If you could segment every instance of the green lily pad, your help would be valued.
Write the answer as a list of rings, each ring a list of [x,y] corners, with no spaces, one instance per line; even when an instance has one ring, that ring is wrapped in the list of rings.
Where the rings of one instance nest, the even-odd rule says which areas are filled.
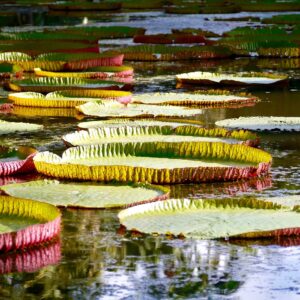
[[[135,203],[153,201],[166,198],[168,196],[169,190],[166,188],[156,186],[144,185],[92,185],[69,183],[62,183],[52,180],[40,180],[31,182],[12,184],[2,186],[1,189],[7,194],[16,197],[22,196],[27,199],[35,200],[44,202],[61,207],[96,208],[109,208],[129,206]]]
[[[85,115],[91,116],[95,116],[103,118],[110,117],[162,117],[166,116],[170,117],[191,116],[199,114],[203,114],[201,109],[192,109],[184,107],[164,106],[137,104],[129,104],[126,106],[116,101],[100,101],[98,102],[88,102],[82,105],[76,107],[79,111]]]
[[[192,182],[225,181],[258,176],[268,173],[271,162],[271,155],[261,150],[243,145],[207,142],[182,142],[178,143],[158,142],[147,143],[118,143],[82,146],[67,149],[61,157],[53,153],[47,152],[41,152],[34,156],[34,163],[38,172],[52,177],[87,180],[133,182],[147,182],[161,184]]]
[[[267,73],[250,73],[252,72],[244,73],[224,74],[196,71],[198,72],[193,72],[176,75],[176,79],[179,84],[192,84],[213,85],[211,84],[218,85],[274,85],[279,84],[288,80],[288,75],[282,75]]]
[[[230,119],[221,120],[216,122],[216,125],[219,126],[231,128],[241,128],[250,130],[263,131],[300,131],[300,117],[276,117],[258,116],[256,117],[242,117]]]
[[[11,133],[20,132],[24,133],[25,132],[39,132],[43,130],[43,125],[34,124],[30,123],[15,122],[11,122],[0,120],[0,135],[11,134]]]
[[[200,239],[210,239],[234,237],[241,237],[250,238],[300,234],[300,226],[299,213],[283,208],[279,205],[268,202],[251,199],[247,199],[233,200],[229,199],[217,200],[204,200],[173,199],[169,200],[139,205],[121,211],[118,216],[122,225],[126,226],[127,230],[133,230],[145,233],[167,234],[178,235]]]
[[[74,132],[63,136],[63,140],[68,144],[73,146],[111,143],[144,142],[158,141],[165,142],[201,142],[211,142],[238,143],[257,144],[257,138],[249,132],[240,131],[238,132],[232,132],[221,129],[219,130],[202,128],[195,125],[188,126],[188,124],[156,121],[148,122],[144,121],[138,122],[129,121],[129,123],[123,123],[125,122],[109,124],[108,122],[104,122],[97,128],[90,128],[88,131],[84,130]],[[250,141],[246,139],[250,137]]]
[[[80,90],[67,90],[48,93],[46,96],[40,93],[32,92],[28,92],[10,93],[7,98],[15,104],[15,105],[33,107],[46,107],[69,108],[75,108],[75,106],[83,104],[87,102],[93,101],[106,100],[116,100],[120,102],[129,102],[131,99],[131,94],[130,92],[115,90],[109,90],[87,89]]]
[[[208,91],[200,91],[193,93],[148,93],[135,95],[132,102],[141,104],[164,105],[178,105],[187,106],[191,105],[196,106],[202,106],[207,107],[224,106],[228,105],[246,103],[258,101],[258,98],[251,95],[242,94],[238,95],[231,94],[227,91],[210,90]]]
[[[20,80],[12,80],[6,85],[10,90],[17,91],[22,91],[41,92],[45,93],[60,90],[73,88],[71,89],[116,89],[116,90],[124,88],[125,85],[121,83],[113,81],[95,80],[91,79],[69,78],[64,78],[42,77],[37,78],[32,78]]]

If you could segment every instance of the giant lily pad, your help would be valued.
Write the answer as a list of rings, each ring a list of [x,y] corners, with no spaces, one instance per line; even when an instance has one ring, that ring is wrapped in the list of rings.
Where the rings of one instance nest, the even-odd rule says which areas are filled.
[[[202,114],[202,110],[198,109],[191,109],[184,107],[160,106],[155,105],[133,104],[129,104],[125,106],[120,103],[116,101],[101,101],[97,102],[88,102],[82,105],[76,107],[79,111],[85,115],[92,116],[103,117],[144,117],[171,116],[169,117],[178,116],[190,116],[200,114]]]
[[[203,35],[182,34],[157,34],[153,35],[135,35],[133,41],[136,43],[157,44],[176,44],[195,43],[201,43],[205,44],[208,42]]]
[[[259,117],[242,117],[217,121],[215,125],[232,128],[240,128],[252,130],[262,131],[266,130],[270,131],[300,131],[300,117],[265,117],[261,116]]]
[[[26,71],[32,71],[36,68],[40,68],[49,71],[72,70],[82,70],[94,67],[103,66],[121,66],[123,61],[123,54],[115,54],[83,53],[52,53],[40,54],[34,59],[30,56],[24,53],[18,52],[6,52],[4,53],[0,53],[0,62],[8,62],[13,63],[19,65]]]
[[[32,78],[20,80],[10,80],[5,86],[11,90],[21,92],[25,91],[41,92],[45,93],[59,90],[74,89],[109,89],[116,90],[128,87],[124,84],[119,82],[112,81],[96,80],[90,79],[72,78],[64,78],[42,77]]]
[[[143,45],[141,46],[130,46],[119,50],[117,49],[112,52],[112,54],[117,53],[124,54],[124,59],[132,61],[166,61],[189,60],[207,59],[214,58],[224,58],[229,57],[233,54],[228,48],[216,46],[217,47],[209,46],[196,46],[192,47],[178,46],[156,45]]]
[[[99,39],[103,39],[124,38],[128,38],[138,34],[143,34],[145,33],[145,29],[141,28],[122,26],[107,26],[99,27],[93,26],[95,27],[87,26],[83,26],[81,27],[70,27],[62,29],[55,29],[54,32],[65,33],[72,35],[79,36],[84,36],[82,37],[91,36],[96,37]]]
[[[22,147],[13,148],[5,147],[1,146],[0,149],[0,176],[7,176],[17,174],[30,173],[35,171],[35,167],[33,162],[33,158],[36,152],[35,148],[26,147],[20,146]]]
[[[191,105],[196,106],[214,107],[219,106],[225,106],[234,104],[253,103],[259,99],[251,95],[241,94],[237,94],[235,95],[227,91],[210,90],[212,91],[199,91],[195,93],[148,93],[135,95],[133,98],[133,103],[166,105],[180,105],[187,106]]]
[[[30,55],[38,55],[46,52],[49,53],[55,52],[68,53],[77,53],[90,52],[99,53],[99,47],[98,42],[92,43],[88,43],[81,41],[75,41],[77,42],[69,41],[57,41],[54,43],[48,40],[28,40],[25,42],[22,40],[0,40],[0,48],[2,52],[10,52],[14,51],[26,53]],[[97,40],[97,38],[95,37],[92,39]],[[81,38],[84,39],[84,37]]]
[[[60,212],[56,207],[46,203],[4,196],[0,196],[0,251],[7,251],[19,249],[49,241],[59,234],[60,230],[60,218],[61,220]]]
[[[153,201],[164,199],[168,197],[169,189],[162,187],[158,187],[147,185],[92,185],[68,183],[62,183],[52,180],[41,180],[24,183],[10,184],[0,188],[7,194],[16,197],[22,196],[24,198],[49,203],[61,207],[95,208],[108,208],[129,206],[134,203],[137,203]]]
[[[62,178],[105,181],[138,181],[162,184],[190,182],[223,181],[234,180],[267,174],[272,160],[270,154],[258,149],[243,145],[205,142],[189,142],[175,143],[154,142],[146,143],[107,144],[75,147],[67,149],[61,157],[53,153],[47,152],[38,153],[33,159],[38,172],[47,175]]]
[[[0,135],[10,134],[16,132],[23,132],[21,133],[28,132],[33,132],[40,131],[43,129],[43,125],[34,124],[30,123],[15,122],[11,122],[0,120]]]
[[[24,117],[37,117],[35,116],[42,117],[42,116],[49,117],[71,117],[71,118],[75,117],[79,119],[79,120],[83,118],[84,117],[80,114],[78,112],[75,108],[69,108],[61,107],[57,108],[35,107],[24,106],[14,105],[10,103],[7,103],[0,105],[0,113],[5,114],[11,114]]]
[[[103,90],[68,90],[56,92],[49,93],[46,95],[39,93],[32,92],[10,93],[7,98],[12,101],[16,105],[26,106],[41,107],[51,107],[72,108],[79,105],[92,101],[106,100],[116,100],[122,103],[127,103],[131,101],[131,93],[125,91]]]
[[[213,129],[200,128],[194,125],[187,125],[189,124],[155,121],[150,122],[142,121],[136,121],[134,122],[109,124],[108,122],[103,122],[102,127],[92,128],[87,131],[83,130],[63,136],[63,140],[68,144],[74,146],[83,145],[104,144],[108,143],[141,142],[192,142],[205,142],[245,143],[253,145],[256,145],[258,141],[257,137],[249,132],[240,131],[232,132],[222,129],[219,130]],[[241,140],[246,137],[253,140]]]
[[[99,67],[91,68],[84,72],[54,72],[41,70],[40,68],[36,68],[34,69],[35,75],[39,76],[48,77],[74,77],[79,78],[96,79],[119,78],[133,77],[133,69],[132,67],[124,66],[112,66],[110,67]]]
[[[213,73],[207,72],[202,72],[193,72],[176,75],[176,79],[179,84],[189,84],[212,85],[242,85],[240,86],[247,85],[277,85],[283,82],[287,81],[288,77],[287,75],[278,75],[267,73],[246,73],[224,74]]]
[[[300,234],[300,228],[299,213],[283,208],[279,205],[253,199],[245,199],[235,200],[231,199],[215,200],[204,200],[173,199],[169,200],[135,206],[122,211],[118,214],[121,223],[128,229],[148,233],[181,235],[199,239],[210,239],[234,237],[241,237],[250,238],[280,236]]]

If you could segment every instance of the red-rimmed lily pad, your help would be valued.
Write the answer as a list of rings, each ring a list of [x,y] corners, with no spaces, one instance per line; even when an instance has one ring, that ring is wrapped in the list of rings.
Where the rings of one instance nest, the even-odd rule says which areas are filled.
[[[60,212],[56,207],[49,204],[36,201],[29,200],[5,196],[0,196],[0,251],[5,252],[13,250],[22,249],[31,246],[35,246],[47,242],[56,237],[57,237],[60,232],[60,224],[61,216]]]
[[[34,148],[21,146],[19,147],[13,148],[1,146],[0,149],[0,176],[7,176],[11,175],[28,173],[35,172],[35,167],[33,162],[33,158],[37,151]]]

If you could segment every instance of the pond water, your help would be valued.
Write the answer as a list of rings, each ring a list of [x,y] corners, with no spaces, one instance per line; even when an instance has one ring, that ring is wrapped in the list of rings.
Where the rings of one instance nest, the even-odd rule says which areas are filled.
[[[63,211],[63,227],[60,244],[54,247],[50,245],[44,249],[30,252],[27,256],[15,255],[12,261],[7,259],[7,255],[0,255],[0,267],[9,263],[13,265],[12,270],[24,271],[0,275],[0,299],[202,299],[300,299],[300,238],[291,238],[245,242],[213,241],[186,239],[172,239],[162,236],[153,236],[128,233],[120,226],[117,216],[119,210],[77,210],[67,209]],[[289,74],[293,79],[288,86],[280,88],[252,88],[247,90],[259,97],[263,100],[255,105],[227,108],[206,109],[195,118],[207,126],[214,126],[214,121],[241,116],[300,116],[300,69],[293,67],[293,61],[286,59],[287,63],[280,70],[280,60],[254,59],[219,60],[167,63],[126,63],[135,67],[136,79],[135,92],[176,91],[175,74],[198,70],[238,71],[243,70],[269,70],[275,69]],[[261,147],[273,155],[273,163],[271,173],[268,177],[237,182],[223,183],[179,185],[171,187],[171,197],[212,198],[221,198],[245,195],[274,196],[300,195],[300,133],[259,133],[261,140]],[[42,133],[0,137],[1,145],[27,145],[36,147],[40,150],[49,150],[60,153],[65,149],[60,137],[74,130],[79,120],[74,117],[40,117],[25,111],[15,115],[2,115],[0,119],[25,121],[44,125],[46,130]],[[205,16],[178,16],[155,13],[127,13],[125,21],[123,14],[115,14],[113,25],[149,26],[151,32],[164,32],[176,27],[202,27],[219,32],[241,24],[225,22],[226,28],[220,22],[206,25]],[[48,251],[49,265],[40,263],[43,251]],[[15,267],[20,265],[24,266],[25,262],[38,267],[30,269]],[[226,17],[245,15],[246,14],[222,15]],[[7,92],[1,90],[4,102]],[[250,16],[272,15],[251,13]]]

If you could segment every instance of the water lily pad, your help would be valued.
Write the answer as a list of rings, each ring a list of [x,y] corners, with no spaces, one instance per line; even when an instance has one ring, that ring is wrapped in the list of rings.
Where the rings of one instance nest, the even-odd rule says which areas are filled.
[[[123,61],[123,54],[113,54],[105,53],[101,54],[97,53],[47,53],[41,54],[34,58],[24,53],[18,52],[6,52],[4,53],[0,53],[0,62],[7,62],[19,65],[26,71],[32,71],[36,68],[40,68],[44,70],[50,71],[73,70],[84,70],[92,67],[105,66],[121,66]]]
[[[258,149],[243,145],[235,144],[204,142],[188,142],[175,143],[154,142],[150,143],[129,143],[117,144],[119,143],[73,147],[66,150],[61,157],[53,153],[47,152],[38,153],[33,159],[38,172],[54,177],[87,180],[110,181],[136,181],[161,184],[191,182],[225,181],[264,175],[268,172],[272,160],[270,154]]]
[[[112,81],[96,80],[90,79],[72,78],[62,78],[42,77],[37,78],[32,78],[20,80],[12,80],[7,83],[6,87],[11,90],[20,92],[21,91],[41,92],[45,93],[59,90],[72,89],[111,89],[116,90],[120,89],[125,88],[125,84],[118,82]]]
[[[129,206],[135,203],[147,202],[164,199],[168,197],[169,189],[157,186],[143,185],[92,185],[69,183],[62,183],[52,180],[40,180],[24,183],[10,184],[0,188],[7,194],[16,197],[22,196],[24,198],[49,203],[61,207],[95,208],[109,208]]]
[[[171,117],[186,116],[191,116],[199,114],[202,114],[203,111],[199,109],[192,109],[185,107],[164,106],[137,104],[129,104],[125,106],[120,103],[116,101],[103,101],[101,102],[88,102],[82,105],[76,107],[79,111],[85,115],[92,116],[103,117],[101,118],[110,117],[158,117],[167,116]]]
[[[119,78],[123,78],[132,77],[133,75],[133,69],[132,67],[122,66],[112,66],[110,67],[99,67],[91,68],[84,72],[54,72],[41,70],[40,68],[36,68],[34,69],[35,75],[45,77],[74,77],[78,78],[97,79]]]
[[[198,35],[186,34],[180,33],[182,34],[164,34],[142,35],[136,35],[133,40],[135,43],[156,44],[181,44],[196,43],[200,43],[205,44],[208,42],[203,35]]]
[[[140,28],[125,26],[101,26],[103,27],[97,26],[88,26],[74,27],[75,26],[61,29],[57,29],[53,30],[54,32],[59,33],[66,33],[70,35],[81,36],[85,36],[83,37],[90,36],[97,37],[97,39],[104,39],[123,38],[127,38],[132,37],[137,34],[144,34],[146,30],[144,28]]]
[[[172,46],[172,47],[165,45],[141,45],[136,46],[129,46],[125,48],[117,49],[108,53],[114,54],[118,53],[120,54],[124,54],[124,59],[131,61],[166,61],[189,60],[207,59],[214,58],[226,58],[232,56],[232,52],[227,48],[220,46],[196,46],[190,47],[186,46]]]
[[[268,117],[261,116],[257,117],[242,117],[230,119],[221,120],[216,122],[216,125],[219,126],[231,128],[241,128],[250,130],[263,131],[300,131],[300,117]]]
[[[247,85],[277,85],[284,82],[288,80],[288,75],[278,75],[267,73],[245,73],[225,74],[213,73],[196,71],[198,72],[193,72],[176,75],[176,79],[179,84],[189,84],[212,85],[242,85],[240,86]]]
[[[254,145],[258,144],[258,138],[249,132],[241,131],[229,131],[222,129],[209,129],[181,123],[156,121],[132,121],[127,123],[114,123],[102,122],[102,126],[98,123],[99,127],[86,130],[77,131],[63,136],[64,143],[74,146],[112,143],[143,142],[211,142],[238,143],[244,143]]]
[[[50,107],[71,108],[83,104],[87,102],[103,100],[116,100],[122,103],[127,103],[131,101],[132,93],[124,91],[106,90],[101,90],[93,89],[87,90],[84,89],[80,90],[68,90],[48,93],[46,96],[40,93],[32,92],[9,93],[8,99],[12,101],[15,105],[37,107]]]
[[[60,233],[60,221],[61,217],[59,211],[56,207],[49,204],[40,202],[4,196],[0,196],[0,251],[7,251],[25,248],[26,247],[39,244],[51,240]]]
[[[299,213],[282,208],[278,205],[253,199],[246,199],[235,200],[231,199],[215,200],[206,200],[173,199],[169,200],[135,206],[121,211],[118,216],[122,225],[126,226],[127,230],[133,230],[148,233],[181,235],[199,239],[210,239],[234,237],[243,237],[248,238],[267,237],[300,234],[300,230]]]
[[[30,123],[16,122],[12,122],[1,120],[0,121],[0,135],[11,134],[11,133],[20,132],[24,133],[27,132],[39,132],[43,130],[43,125],[34,124]]]
[[[35,167],[33,162],[33,158],[36,152],[35,148],[21,146],[16,148],[5,147],[1,146],[0,149],[0,176],[6,176],[13,175],[17,174],[30,173],[35,171]]]
[[[252,103],[258,101],[259,99],[251,95],[241,94],[233,94],[228,91],[210,90],[208,91],[198,91],[194,93],[148,93],[135,95],[133,98],[133,103],[149,104],[156,105],[174,105],[191,106],[189,105],[198,106],[211,107],[232,105],[233,104]]]

